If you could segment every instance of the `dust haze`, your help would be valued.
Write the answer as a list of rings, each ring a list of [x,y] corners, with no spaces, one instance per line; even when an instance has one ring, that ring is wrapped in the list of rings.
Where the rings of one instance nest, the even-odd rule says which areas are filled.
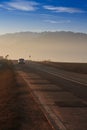
[[[62,32],[44,32],[40,33],[28,32],[24,32],[9,34],[1,35],[0,38],[0,55],[6,56],[4,55],[9,54],[9,58],[14,59],[18,59],[19,57],[23,57],[26,59],[28,59],[31,54],[31,60],[48,60],[64,62],[68,61],[69,62],[87,62],[87,34],[81,33],[66,32],[60,31]]]

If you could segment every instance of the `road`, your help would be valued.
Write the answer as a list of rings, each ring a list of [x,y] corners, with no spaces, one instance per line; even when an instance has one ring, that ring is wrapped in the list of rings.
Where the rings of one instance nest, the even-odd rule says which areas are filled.
[[[22,64],[20,65],[16,63],[15,64],[16,71],[17,71],[20,76],[22,76],[29,86],[29,87],[32,91],[33,95],[35,99],[40,105],[42,109],[48,120],[56,130],[87,130],[87,88],[87,75],[76,74],[62,70],[57,69],[52,67],[50,67],[34,62],[30,62],[23,65]]]

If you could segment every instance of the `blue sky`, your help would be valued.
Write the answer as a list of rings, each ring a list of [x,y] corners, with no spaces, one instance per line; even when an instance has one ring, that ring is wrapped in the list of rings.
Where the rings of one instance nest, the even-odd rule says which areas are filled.
[[[87,0],[48,0],[0,0],[0,34],[9,33],[19,32],[24,31],[42,32],[43,31],[67,31],[80,32],[87,33]]]

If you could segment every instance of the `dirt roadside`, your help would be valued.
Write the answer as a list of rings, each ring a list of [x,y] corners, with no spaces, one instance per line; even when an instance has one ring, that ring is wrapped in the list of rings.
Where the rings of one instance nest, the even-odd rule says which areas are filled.
[[[7,64],[7,62],[3,62],[2,65],[2,67],[0,69],[0,130],[52,130],[52,128],[48,122],[46,118],[41,110],[39,106],[35,101],[32,96],[31,91],[30,91],[28,86],[27,85],[21,77],[20,77],[16,74],[15,73],[11,64]]]

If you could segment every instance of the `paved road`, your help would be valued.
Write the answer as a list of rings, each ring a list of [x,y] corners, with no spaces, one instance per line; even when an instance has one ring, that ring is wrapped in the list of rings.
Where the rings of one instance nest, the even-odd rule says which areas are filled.
[[[29,86],[31,89],[34,96],[38,102],[42,106],[43,110],[43,111],[46,115],[48,119],[52,124],[56,130],[87,130],[87,88],[87,76],[68,72],[54,68],[46,66],[43,65],[35,62],[29,62],[24,65],[20,65],[16,64],[15,66],[17,70],[17,71],[25,80],[29,85]]]

